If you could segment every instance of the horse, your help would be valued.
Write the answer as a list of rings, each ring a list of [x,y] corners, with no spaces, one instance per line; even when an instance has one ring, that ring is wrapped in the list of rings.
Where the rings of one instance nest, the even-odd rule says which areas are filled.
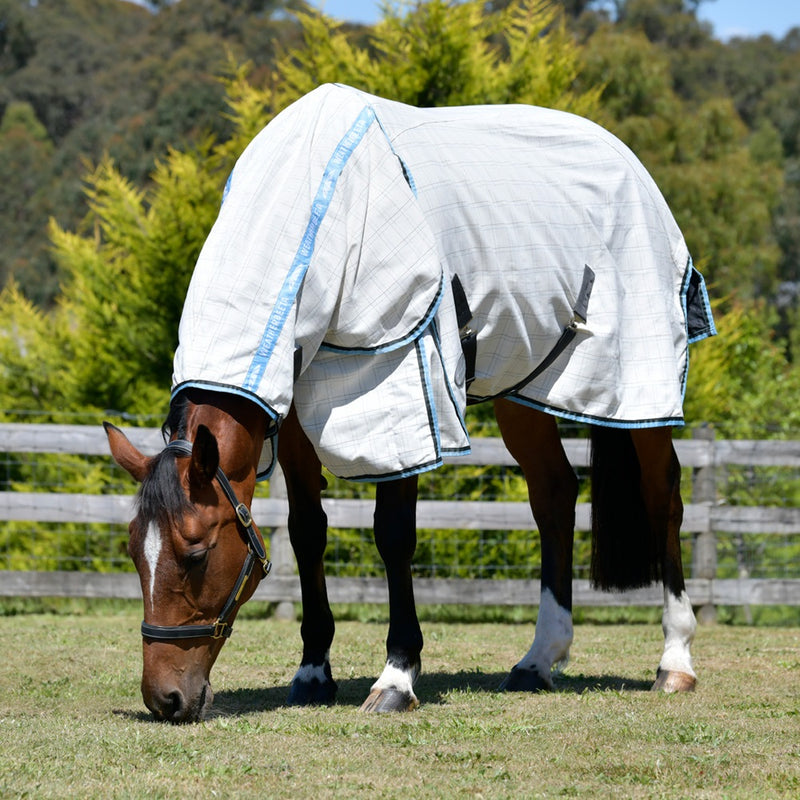
[[[672,428],[680,423],[690,342],[715,333],[705,287],[660,193],[634,156],[608,132],[572,115],[527,107],[416,109],[339,86],[323,86],[283,111],[251,142],[229,179],[220,213],[195,267],[181,321],[169,413],[163,427],[166,446],[157,456],[144,456],[115,425],[104,423],[112,456],[140,485],[127,548],[140,577],[144,604],[142,696],[155,718],[177,723],[202,720],[213,703],[209,674],[240,609],[270,569],[264,541],[249,511],[256,481],[269,476],[277,457],[285,477],[289,504],[288,526],[302,590],[302,656],[286,701],[295,706],[333,703],[337,689],[329,659],[335,626],[323,574],[328,522],[322,505],[323,466],[348,479],[377,481],[373,535],[386,572],[390,610],[385,665],[361,707],[366,713],[414,710],[423,641],[412,589],[418,475],[470,447],[463,415],[467,403],[491,402],[504,443],[522,470],[541,543],[541,598],[532,644],[499,687],[506,691],[551,691],[552,673],[568,660],[572,638],[572,553],[578,483],[560,441],[558,417],[590,423],[593,533],[591,579],[603,590],[623,590],[662,581],[664,646],[652,688],[669,692],[693,691],[696,681],[690,650],[696,624],[683,576],[679,538],[682,513],[679,464],[672,442]]]

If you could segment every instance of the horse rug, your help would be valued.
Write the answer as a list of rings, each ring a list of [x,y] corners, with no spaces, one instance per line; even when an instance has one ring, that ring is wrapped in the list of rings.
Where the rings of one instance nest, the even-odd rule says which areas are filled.
[[[192,386],[242,394],[260,405],[278,426],[292,403],[323,464],[336,475],[353,479],[391,479],[440,466],[444,457],[470,450],[464,417],[466,404],[500,396],[570,419],[627,428],[681,424],[689,343],[715,333],[704,281],[692,264],[684,239],[654,181],[627,147],[596,124],[567,113],[522,105],[418,109],[339,85],[322,85],[281,112],[250,143],[231,172],[218,217],[199,257],[185,301],[174,364],[173,394]],[[260,475],[270,474],[275,442],[272,433],[265,443]]]

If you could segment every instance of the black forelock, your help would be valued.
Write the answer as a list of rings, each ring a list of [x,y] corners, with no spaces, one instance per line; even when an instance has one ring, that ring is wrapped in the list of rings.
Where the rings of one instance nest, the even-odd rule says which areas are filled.
[[[161,526],[174,523],[189,508],[190,503],[179,483],[175,463],[175,452],[163,450],[151,461],[151,466],[140,487],[137,498],[138,512],[145,526],[154,520]],[[174,435],[178,438],[184,438],[186,434],[186,421],[188,401],[184,393],[180,393],[172,399],[167,417],[161,429],[165,443]]]
[[[137,497],[137,508],[143,524],[146,526],[155,521],[161,526],[172,525],[189,509],[190,503],[178,479],[175,456],[172,451],[164,450],[152,460],[150,470],[142,482]]]

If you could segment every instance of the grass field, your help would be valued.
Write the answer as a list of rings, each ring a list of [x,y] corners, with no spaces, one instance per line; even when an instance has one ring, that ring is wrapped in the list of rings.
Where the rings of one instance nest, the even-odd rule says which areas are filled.
[[[383,661],[384,622],[340,621],[332,658],[340,689],[336,707],[300,709],[283,706],[300,651],[299,624],[249,618],[240,621],[211,675],[216,698],[211,718],[195,726],[177,727],[151,722],[140,699],[139,608],[135,604],[69,614],[24,613],[0,617],[0,797],[49,798],[325,798],[574,797],[671,798],[797,798],[800,794],[800,628],[713,625],[699,630],[694,649],[700,684],[694,695],[666,696],[647,692],[661,649],[659,625],[578,624],[571,663],[551,695],[498,694],[495,690],[507,669],[528,649],[531,624],[425,622],[424,672],[416,688],[423,705],[413,714],[371,717],[357,711]]]

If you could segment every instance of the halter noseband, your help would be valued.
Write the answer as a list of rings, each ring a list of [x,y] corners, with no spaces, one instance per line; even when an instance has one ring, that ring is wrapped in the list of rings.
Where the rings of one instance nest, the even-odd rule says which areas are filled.
[[[257,560],[261,564],[265,576],[270,573],[272,565],[266,554],[263,542],[256,529],[250,512],[246,505],[239,501],[225,473],[218,467],[216,471],[216,477],[224,493],[234,509],[238,520],[246,534],[247,548],[247,555],[239,575],[227,600],[214,623],[208,624],[190,624],[175,626],[152,625],[143,621],[141,627],[142,636],[150,639],[169,640],[210,637],[214,639],[227,638],[232,634],[232,623],[227,621],[238,602],[243,588],[251,576]],[[170,442],[164,450],[174,453],[178,456],[189,456],[192,452],[192,443],[186,440],[180,439]]]

